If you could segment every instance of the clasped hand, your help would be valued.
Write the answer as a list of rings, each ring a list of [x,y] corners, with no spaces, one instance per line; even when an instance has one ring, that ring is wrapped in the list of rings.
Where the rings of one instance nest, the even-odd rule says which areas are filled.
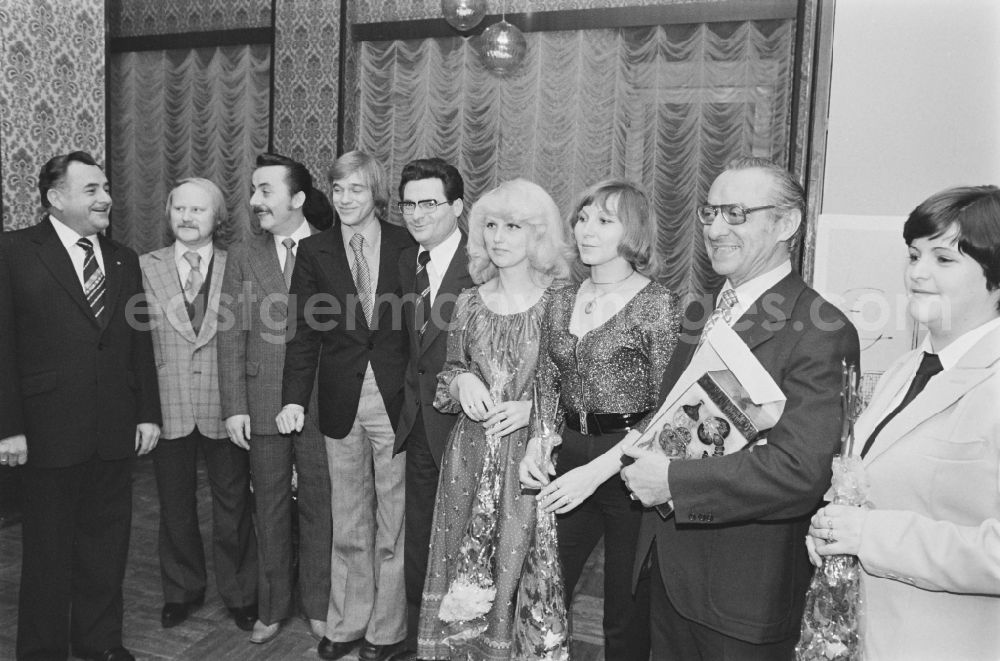
[[[478,377],[471,373],[466,372],[455,377],[454,385],[457,391],[458,399],[466,416],[472,420],[481,423],[486,434],[501,437],[512,433],[527,426],[530,418],[531,408],[531,401],[506,401],[494,403],[488,389]]]
[[[857,555],[860,549],[861,533],[868,510],[855,506],[829,504],[816,512],[810,521],[806,544],[810,560],[817,568],[823,565],[823,556],[840,555]]]

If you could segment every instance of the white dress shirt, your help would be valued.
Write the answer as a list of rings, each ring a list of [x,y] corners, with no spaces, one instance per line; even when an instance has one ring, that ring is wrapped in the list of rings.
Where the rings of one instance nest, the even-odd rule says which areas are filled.
[[[199,268],[203,278],[207,278],[208,270],[214,251],[214,247],[211,242],[197,249],[191,249],[179,241],[175,241],[174,245],[175,249],[175,262],[179,277],[180,284],[182,289],[187,282],[191,269],[191,265],[184,256],[188,252],[195,252],[200,255],[201,260]]]
[[[94,252],[97,263],[102,273],[106,274],[101,246],[97,234],[87,237],[83,237],[74,230],[50,215],[49,218],[61,242],[64,246],[72,262],[82,287],[84,287],[83,269],[85,260],[85,251],[75,244],[81,238],[88,238],[94,246]]]
[[[279,269],[283,272],[285,264],[286,254],[286,249],[282,242],[287,238],[291,238],[296,243],[292,248],[292,256],[297,256],[298,248],[302,240],[309,237],[312,233],[310,225],[305,220],[289,235],[282,235],[272,234],[279,261]]]
[[[790,261],[786,261],[771,270],[753,278],[739,286],[734,288],[731,282],[727,279],[721,291],[728,289],[733,289],[737,298],[737,302],[733,307],[729,323],[732,327],[742,315],[753,306],[756,301],[766,292],[792,272]]]
[[[440,288],[451,261],[456,253],[461,240],[461,234],[456,225],[452,233],[430,251],[430,260],[426,266],[430,287],[430,301],[432,305]],[[418,260],[421,253],[427,252],[422,246],[418,252]]]

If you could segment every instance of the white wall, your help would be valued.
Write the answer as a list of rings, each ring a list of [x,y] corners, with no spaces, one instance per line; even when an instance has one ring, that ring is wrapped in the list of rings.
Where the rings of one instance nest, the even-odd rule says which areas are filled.
[[[905,215],[932,193],[952,185],[1000,184],[1000,0],[836,0],[828,142],[822,213],[873,215]]]

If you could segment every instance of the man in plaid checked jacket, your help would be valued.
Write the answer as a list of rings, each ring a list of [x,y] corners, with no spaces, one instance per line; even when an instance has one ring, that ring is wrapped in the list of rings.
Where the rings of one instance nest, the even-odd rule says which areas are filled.
[[[218,307],[228,253],[213,244],[228,236],[230,224],[224,198],[217,185],[203,178],[184,179],[167,197],[166,215],[173,244],[140,257],[143,280],[152,311],[154,346],[164,424],[163,439],[152,454],[160,506],[159,555],[164,601],[160,622],[164,628],[180,624],[205,598],[206,566],[197,513],[197,457],[199,449],[204,454],[212,496],[214,564],[218,591],[241,628],[250,628],[257,617],[257,557],[250,502],[248,453],[228,442],[220,407],[217,349]]]

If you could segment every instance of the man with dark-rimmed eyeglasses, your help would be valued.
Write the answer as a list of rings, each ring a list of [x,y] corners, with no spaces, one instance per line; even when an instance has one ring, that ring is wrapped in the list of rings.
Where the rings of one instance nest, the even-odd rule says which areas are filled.
[[[464,182],[457,169],[440,158],[411,160],[402,170],[398,207],[408,230],[419,245],[404,250],[400,258],[400,279],[406,301],[404,319],[410,338],[410,358],[405,377],[404,401],[396,434],[396,452],[406,451],[406,487],[405,570],[408,616],[407,648],[396,658],[403,659],[415,658],[417,625],[427,563],[433,514],[440,466],[447,438],[458,416],[439,412],[433,406],[439,373],[445,361],[448,330],[458,293],[474,284],[468,272],[466,237],[458,222],[464,210]]]
[[[644,513],[637,550],[635,573],[637,592],[649,594],[652,658],[659,660],[792,660],[812,571],[803,541],[811,518],[830,482],[831,459],[839,444],[841,424],[840,392],[842,360],[858,363],[858,334],[842,313],[812,290],[792,268],[789,249],[804,217],[803,189],[786,170],[765,159],[747,158],[735,161],[712,183],[706,203],[695,209],[713,270],[726,279],[711,316],[698,301],[686,310],[682,336],[664,374],[660,399],[666,397],[701,346],[700,336],[728,323],[788,398],[783,413],[761,446],[724,456],[672,462],[660,452],[626,450],[636,461],[621,471],[626,487],[647,507],[669,503],[673,514],[665,520],[654,510]]]

